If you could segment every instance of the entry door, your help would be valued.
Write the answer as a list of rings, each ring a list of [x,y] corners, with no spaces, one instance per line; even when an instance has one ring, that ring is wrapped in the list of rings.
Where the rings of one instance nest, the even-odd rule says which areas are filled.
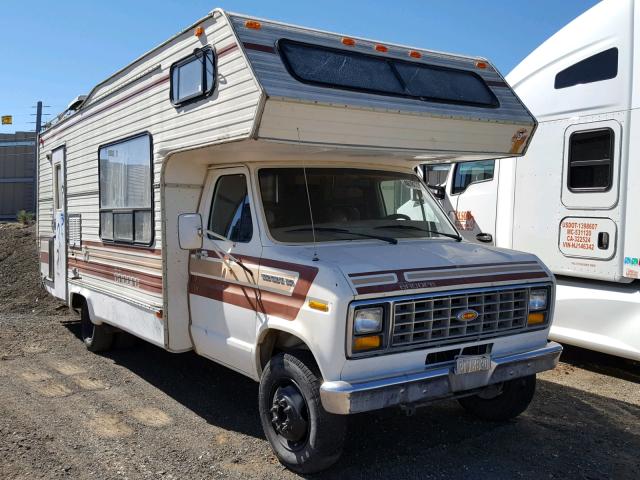
[[[458,163],[453,166],[447,190],[447,198],[444,204],[460,232],[466,240],[491,245],[495,245],[495,236],[499,162],[492,160]]]
[[[252,189],[248,169],[243,167],[210,170],[199,212],[202,216],[204,229],[216,234],[203,233],[203,249],[190,255],[190,305],[192,321],[191,330],[197,352],[237,370],[247,373],[253,372],[253,363],[259,293],[257,287],[259,263],[262,248],[252,203]]]
[[[53,288],[52,292],[54,296],[65,301],[67,300],[67,274],[66,211],[66,179],[65,168],[66,160],[64,147],[60,147],[52,152],[53,200],[53,259],[49,259],[53,262]]]

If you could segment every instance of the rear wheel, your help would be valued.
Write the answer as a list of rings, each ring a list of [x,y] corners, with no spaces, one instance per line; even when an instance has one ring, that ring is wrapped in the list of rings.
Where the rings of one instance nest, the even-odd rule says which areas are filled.
[[[108,326],[104,325],[95,325],[91,320],[87,303],[84,302],[81,309],[81,336],[84,343],[88,350],[94,352],[99,352],[109,350],[112,346],[114,335]]]
[[[278,354],[271,359],[264,370],[260,381],[259,396],[260,417],[265,434],[280,462],[293,471],[305,474],[315,473],[333,465],[340,458],[346,432],[346,417],[327,413],[321,404],[319,388],[322,380],[312,355],[304,351],[295,352]]]
[[[475,395],[458,399],[460,405],[473,415],[483,420],[492,421],[505,421],[516,417],[525,411],[531,402],[535,393],[536,377],[535,375],[528,376],[504,382],[501,387],[488,389],[486,393],[482,393]]]

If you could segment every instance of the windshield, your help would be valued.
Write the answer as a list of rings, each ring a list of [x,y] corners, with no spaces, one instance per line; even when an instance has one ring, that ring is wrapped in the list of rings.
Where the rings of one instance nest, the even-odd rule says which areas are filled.
[[[392,242],[396,239],[409,238],[457,238],[458,234],[417,176],[395,172],[337,168],[306,168],[309,195],[315,224],[317,241],[354,240],[372,238]],[[300,168],[265,168],[259,170],[259,183],[264,211],[269,230],[276,241],[297,243],[313,241],[304,170]]]

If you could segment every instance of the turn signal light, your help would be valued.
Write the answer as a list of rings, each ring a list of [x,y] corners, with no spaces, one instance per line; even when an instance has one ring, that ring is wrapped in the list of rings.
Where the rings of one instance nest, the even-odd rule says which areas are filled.
[[[308,304],[311,309],[313,309],[324,312],[328,312],[329,311],[329,307],[328,303],[320,301],[314,300],[309,300]]]
[[[545,317],[544,313],[538,312],[534,312],[536,313],[530,313],[528,316],[528,325],[538,325],[544,323],[545,319]]]
[[[380,44],[376,44],[374,48],[375,50],[379,52],[383,52],[383,53],[388,51],[388,47],[387,47],[384,45]]]
[[[347,46],[354,46],[356,43],[354,39],[349,37],[343,37],[341,40],[342,44],[346,45]]]
[[[422,55],[420,52],[413,50],[409,51],[409,53],[410,57],[418,59],[422,57]]]
[[[245,23],[245,27],[251,29],[256,29],[256,30],[261,28],[261,24],[259,21],[251,20],[247,20]]]
[[[353,341],[353,351],[359,351],[375,349],[380,347],[382,343],[382,336],[378,335],[371,336],[355,337]]]
[[[481,61],[476,61],[475,64],[476,67],[480,69],[486,69],[488,65],[487,62]]]

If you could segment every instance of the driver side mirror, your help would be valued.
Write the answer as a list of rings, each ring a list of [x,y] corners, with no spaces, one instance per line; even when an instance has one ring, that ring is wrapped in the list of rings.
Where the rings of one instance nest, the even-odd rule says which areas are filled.
[[[180,214],[178,217],[178,238],[180,248],[184,250],[197,250],[202,248],[203,242],[203,232],[201,215],[196,213],[190,213],[186,214]]]
[[[431,191],[435,198],[442,200],[445,198],[445,187],[438,185],[431,185],[427,184],[427,186]]]

